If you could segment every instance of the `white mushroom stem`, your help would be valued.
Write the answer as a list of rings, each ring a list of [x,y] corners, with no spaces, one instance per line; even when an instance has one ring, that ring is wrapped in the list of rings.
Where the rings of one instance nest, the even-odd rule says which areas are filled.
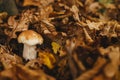
[[[24,44],[23,54],[23,58],[26,60],[31,60],[36,58],[37,57],[37,53],[35,49],[36,49],[36,46],[34,45],[31,46],[31,45]]]

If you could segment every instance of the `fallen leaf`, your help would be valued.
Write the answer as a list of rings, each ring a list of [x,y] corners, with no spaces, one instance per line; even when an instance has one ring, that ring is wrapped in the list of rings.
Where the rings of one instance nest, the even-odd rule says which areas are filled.
[[[44,52],[39,52],[39,56],[40,60],[39,59],[40,63],[41,63],[48,67],[50,69],[54,68],[54,64],[56,63],[56,60],[53,54],[52,53]]]
[[[8,13],[7,12],[3,12],[1,13],[0,14],[0,23],[3,23],[3,21],[6,17],[7,19]]]
[[[38,6],[39,8],[40,4],[40,1],[42,0],[24,0],[23,5],[24,6]]]
[[[115,75],[118,70],[119,63],[120,59],[119,61],[120,57],[120,48],[119,47],[109,46],[109,47],[105,49],[101,49],[100,53],[101,52],[103,54],[107,54],[109,58],[111,61],[105,66],[104,71],[105,75],[109,78],[112,78],[114,75],[115,77]]]
[[[57,43],[55,42],[53,42],[51,43],[53,52],[56,54],[59,50],[61,46]]]
[[[9,69],[10,68],[14,66],[12,65],[18,64],[22,64],[22,59],[18,56],[14,54],[15,55],[10,54],[10,52],[6,52],[4,46],[2,47],[1,45],[0,49],[1,53],[0,51],[0,61],[3,65],[5,69]]]

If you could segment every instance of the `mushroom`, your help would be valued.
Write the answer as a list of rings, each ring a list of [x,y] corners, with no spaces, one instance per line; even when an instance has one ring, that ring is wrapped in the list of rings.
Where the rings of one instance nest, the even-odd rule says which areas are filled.
[[[18,37],[18,41],[19,43],[23,43],[24,45],[23,54],[23,58],[26,60],[31,60],[36,58],[37,57],[37,53],[35,49],[36,49],[36,44],[40,44],[40,46],[43,42],[43,39],[41,35],[36,32],[32,30],[25,30],[27,31],[23,31]]]

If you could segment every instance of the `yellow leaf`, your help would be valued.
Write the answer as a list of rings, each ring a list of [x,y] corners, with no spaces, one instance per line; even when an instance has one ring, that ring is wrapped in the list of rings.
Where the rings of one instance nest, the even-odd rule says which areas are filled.
[[[55,42],[53,42],[51,43],[52,47],[52,48],[55,54],[59,51],[59,49],[61,46]]]
[[[39,55],[41,63],[45,65],[50,69],[54,68],[54,64],[56,61],[56,60],[53,54],[46,52],[39,52]]]

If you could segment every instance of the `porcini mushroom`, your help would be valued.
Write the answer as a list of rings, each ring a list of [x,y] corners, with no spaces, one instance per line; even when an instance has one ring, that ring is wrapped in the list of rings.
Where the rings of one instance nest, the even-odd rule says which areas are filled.
[[[35,50],[36,48],[36,44],[40,44],[40,45],[43,43],[43,39],[41,35],[36,32],[32,30],[25,30],[27,31],[23,31],[18,37],[18,41],[19,43],[23,43],[24,45],[23,54],[23,58],[26,60],[31,60],[36,58],[37,56],[37,51]]]

